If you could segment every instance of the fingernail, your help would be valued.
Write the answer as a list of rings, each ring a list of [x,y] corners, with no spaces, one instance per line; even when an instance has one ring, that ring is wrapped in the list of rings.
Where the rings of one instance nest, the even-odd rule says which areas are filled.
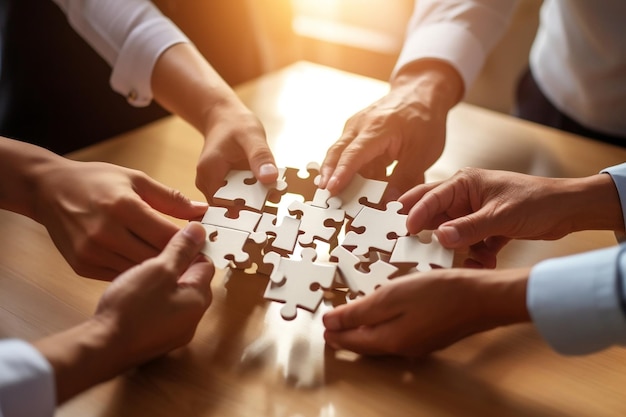
[[[267,163],[260,166],[259,171],[259,175],[262,177],[273,177],[277,175],[278,175],[278,170],[276,166],[270,163]]]
[[[192,241],[197,244],[205,243],[206,237],[206,233],[203,227],[197,222],[189,222],[183,230],[183,234]]]
[[[209,204],[206,202],[192,200],[191,203],[193,207],[198,208],[208,208]]]
[[[327,185],[326,188],[327,189],[331,191],[334,191],[337,186],[338,186],[339,180],[336,176],[332,176],[329,180]]]
[[[441,226],[437,231],[438,237],[440,241],[443,240],[449,244],[454,244],[460,241],[460,235],[458,231],[455,227],[449,226]]]
[[[341,324],[338,318],[331,316],[326,316],[324,320],[324,324],[327,330],[334,331],[340,330],[341,328]]]

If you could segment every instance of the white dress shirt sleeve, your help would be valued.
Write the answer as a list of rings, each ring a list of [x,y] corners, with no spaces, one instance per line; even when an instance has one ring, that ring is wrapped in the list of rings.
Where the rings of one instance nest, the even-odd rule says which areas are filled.
[[[479,73],[489,52],[505,32],[517,4],[517,0],[415,0],[414,11],[409,23],[403,47],[393,72],[392,77],[404,66],[411,62],[421,59],[435,59],[447,62],[457,70],[462,78],[467,91]]]
[[[148,0],[54,0],[66,14],[71,25],[113,68],[110,83],[113,89],[126,97],[133,106],[146,106],[152,101],[151,77],[153,68],[159,56],[167,49],[177,43],[189,42],[188,38]]]
[[[56,403],[56,397],[53,370],[45,358],[31,345],[23,341],[12,339],[0,341],[0,417],[28,416],[33,417],[50,417],[54,414]]]

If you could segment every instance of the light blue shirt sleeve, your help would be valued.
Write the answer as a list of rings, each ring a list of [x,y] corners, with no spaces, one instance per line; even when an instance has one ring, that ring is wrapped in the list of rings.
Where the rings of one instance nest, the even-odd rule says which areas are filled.
[[[31,345],[23,341],[14,339],[0,340],[0,417],[16,417],[20,416],[39,417],[52,417],[55,411],[56,401],[55,385],[52,367],[44,357]]]
[[[559,353],[567,355],[581,355],[598,351],[614,345],[626,345],[626,317],[624,312],[621,290],[624,286],[623,278],[626,274],[626,246],[622,245],[610,248],[598,250],[576,255],[543,261],[533,268],[530,275],[527,292],[527,304],[530,315],[537,329],[550,346]]]

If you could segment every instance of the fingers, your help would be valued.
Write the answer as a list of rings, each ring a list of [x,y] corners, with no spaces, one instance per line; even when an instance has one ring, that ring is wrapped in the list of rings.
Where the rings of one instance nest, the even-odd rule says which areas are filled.
[[[360,354],[373,356],[386,354],[390,353],[388,348],[384,345],[394,335],[389,333],[390,326],[385,323],[379,326],[358,327],[358,328],[335,332],[327,330],[324,335],[327,344],[335,349],[346,349]]]
[[[389,320],[399,314],[399,310],[396,308],[397,304],[383,302],[384,298],[383,291],[377,291],[371,295],[337,307],[323,316],[323,322],[327,330],[332,331],[343,331],[360,327],[374,325]]]
[[[205,230],[200,223],[195,222],[191,222],[181,230],[176,233],[172,238],[158,258],[173,269],[175,273],[176,279],[187,269],[198,255],[205,242],[206,236]]]
[[[212,298],[211,293],[211,281],[215,271],[213,263],[204,258],[200,261],[197,261],[190,266],[183,274],[178,281],[178,285],[182,292],[181,296],[186,296],[190,303],[195,303],[199,298],[201,303],[205,308],[209,306]]]
[[[158,182],[147,176],[140,175],[132,179],[135,187],[135,190],[141,199],[157,211],[180,219],[191,220],[202,216],[209,206],[204,202],[192,201],[177,190],[168,187]]]

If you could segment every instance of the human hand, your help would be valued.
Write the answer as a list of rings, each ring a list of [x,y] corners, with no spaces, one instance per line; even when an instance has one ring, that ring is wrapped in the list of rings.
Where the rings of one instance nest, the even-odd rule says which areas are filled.
[[[131,267],[158,254],[180,228],[157,212],[188,220],[203,216],[208,204],[193,202],[177,191],[160,184],[141,172],[105,163],[73,161],[57,157],[38,178],[35,189],[33,218],[46,227],[53,241],[68,262],[78,274],[94,278],[110,280]]]
[[[339,140],[330,147],[320,169],[321,178],[320,187],[326,188],[333,194],[337,194],[345,188],[357,172],[368,178],[384,179],[386,168],[394,161],[398,161],[389,180],[386,199],[393,200],[414,185],[424,181],[424,171],[434,163],[442,153],[445,140],[447,113],[458,100],[462,91],[462,82],[456,71],[447,64],[431,61],[422,61],[404,68],[392,82],[390,91],[383,97],[349,119]]]
[[[494,171],[465,167],[448,180],[416,186],[399,199],[409,211],[407,222],[409,233],[413,234],[425,229],[432,229],[443,246],[456,249],[471,246],[470,257],[481,266],[494,267],[497,253],[510,239],[539,239],[552,240],[560,238],[574,231],[592,229],[623,230],[623,223],[618,194],[610,176],[602,174],[585,178],[563,179],[539,177],[504,171]]]
[[[257,179],[266,184],[276,181],[278,172],[272,153],[267,143],[264,129],[257,117],[241,104],[231,104],[222,106],[218,106],[212,111],[210,127],[207,131],[205,142],[197,167],[196,185],[210,203],[216,190],[221,187],[228,172],[233,169],[251,169]]]
[[[367,296],[337,307],[322,318],[326,327],[325,338],[327,344],[336,349],[345,349],[368,355],[397,355],[411,357],[420,357],[448,346],[470,335],[504,325],[530,320],[526,307],[526,285],[530,269],[506,270],[446,269],[435,269],[398,278]]]
[[[35,345],[47,359],[54,369],[59,403],[96,384],[111,378],[131,368],[188,343],[193,337],[197,325],[211,301],[210,282],[214,272],[213,264],[199,254],[205,242],[205,230],[199,223],[190,223],[170,240],[162,253],[130,269],[113,281],[101,298],[94,316],[82,324],[38,341]]]

